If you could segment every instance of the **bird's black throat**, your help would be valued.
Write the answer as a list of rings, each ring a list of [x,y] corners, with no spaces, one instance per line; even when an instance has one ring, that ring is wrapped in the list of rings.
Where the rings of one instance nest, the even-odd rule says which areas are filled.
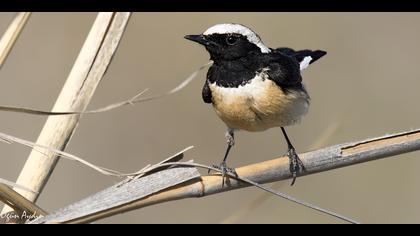
[[[257,64],[252,63],[252,59],[250,60],[244,58],[240,58],[239,60],[220,61],[216,61],[209,69],[207,74],[207,78],[210,83],[215,83],[219,86],[232,88],[242,86],[251,81],[255,76],[257,71],[261,70]]]

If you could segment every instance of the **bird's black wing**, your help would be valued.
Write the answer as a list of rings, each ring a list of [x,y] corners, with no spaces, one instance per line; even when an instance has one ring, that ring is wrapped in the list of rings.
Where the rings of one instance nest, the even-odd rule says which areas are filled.
[[[206,80],[202,90],[202,97],[204,102],[207,103],[212,103],[212,96],[211,91],[209,87],[208,80]]]
[[[264,64],[268,66],[268,71],[266,72],[271,80],[275,82],[278,86],[282,87],[299,86],[301,85],[302,79],[300,72],[299,64],[294,58],[282,53],[273,52],[269,55],[267,55]]]

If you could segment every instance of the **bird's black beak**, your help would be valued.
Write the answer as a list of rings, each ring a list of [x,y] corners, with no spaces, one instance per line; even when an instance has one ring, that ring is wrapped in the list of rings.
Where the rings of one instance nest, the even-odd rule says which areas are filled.
[[[208,45],[208,42],[204,35],[200,34],[201,35],[186,35],[184,38],[198,43],[202,45]]]

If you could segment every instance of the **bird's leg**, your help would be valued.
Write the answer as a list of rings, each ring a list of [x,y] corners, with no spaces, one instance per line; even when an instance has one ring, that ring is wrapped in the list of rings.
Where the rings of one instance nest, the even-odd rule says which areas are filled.
[[[285,127],[281,127],[281,129],[286,140],[288,146],[288,150],[287,155],[289,157],[290,165],[290,171],[292,175],[293,179],[291,185],[292,187],[294,184],[298,173],[305,171],[305,168],[302,162],[297,154],[295,149],[290,141],[284,128]]]
[[[234,145],[235,144],[234,135],[234,130],[230,128],[228,128],[228,130],[226,133],[227,143],[227,147],[222,163],[219,165],[215,165],[211,166],[213,167],[220,170],[222,174],[222,187],[224,187],[226,173],[230,173],[236,175],[237,175],[235,169],[228,167],[226,163],[227,162],[227,158],[231,149]],[[210,174],[210,169],[209,172]]]

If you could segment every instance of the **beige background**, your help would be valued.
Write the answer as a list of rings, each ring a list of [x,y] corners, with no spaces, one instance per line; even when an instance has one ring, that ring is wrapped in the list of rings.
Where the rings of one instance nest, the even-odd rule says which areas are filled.
[[[412,13],[148,13],[135,13],[113,61],[90,106],[96,108],[125,99],[145,88],[150,88],[149,95],[163,92],[174,87],[198,67],[208,61],[208,56],[204,49],[183,39],[183,35],[198,33],[219,22],[239,22],[257,31],[269,47],[288,46],[298,49],[324,49],[329,54],[304,72],[304,79],[312,98],[312,108],[300,125],[289,128],[289,134],[300,152],[307,151],[329,128],[338,127],[330,138],[323,142],[323,146],[420,127],[420,110],[418,106],[420,82],[419,58],[420,52],[420,14]],[[202,163],[219,163],[225,148],[224,125],[216,116],[210,106],[202,102],[201,89],[205,76],[204,71],[199,78],[180,93],[163,99],[102,114],[84,116],[67,150],[97,164],[126,172],[137,170],[150,163],[155,163],[190,144],[196,148],[186,156]],[[300,178],[295,187],[289,187],[289,180],[283,183],[279,189],[292,195],[367,223],[420,223],[420,191],[419,152]],[[28,23],[5,65],[0,71],[0,104],[24,106],[43,109],[51,108],[69,72],[95,17],[95,13],[34,13]],[[99,223],[221,223],[240,209],[248,209],[251,202],[261,194],[260,190],[250,188],[199,199],[191,199],[154,206],[104,220]],[[82,198],[115,183],[118,179],[103,176],[74,162],[62,159],[38,202],[46,211],[52,211]],[[339,221],[277,198],[272,197],[235,221],[242,223],[341,223]],[[274,158],[287,150],[279,128],[260,133],[237,133],[237,143],[230,157],[230,165],[235,167]],[[0,131],[34,141],[47,118],[2,112],[0,118]],[[0,144],[0,177],[11,180],[16,178],[29,152],[27,148],[17,145]],[[14,13],[0,13],[0,32],[4,32],[13,17]]]

